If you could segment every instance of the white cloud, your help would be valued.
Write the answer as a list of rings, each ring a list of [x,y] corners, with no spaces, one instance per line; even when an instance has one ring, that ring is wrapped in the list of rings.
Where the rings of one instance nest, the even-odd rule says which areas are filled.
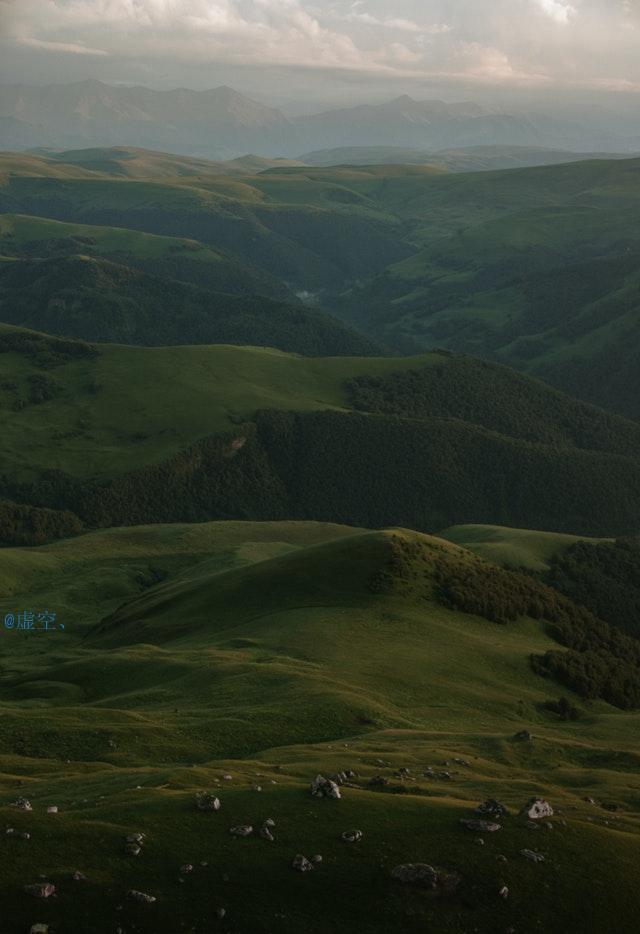
[[[640,81],[637,35],[640,24],[640,0],[0,0],[0,38],[34,60],[46,54],[53,70],[56,56],[118,62],[113,68],[159,71],[164,63],[170,68],[239,65],[317,69],[378,75],[452,79],[502,84],[552,84],[571,87],[635,87]]]
[[[567,24],[576,13],[575,7],[564,0],[535,0],[536,5],[547,15],[553,20],[558,23]]]

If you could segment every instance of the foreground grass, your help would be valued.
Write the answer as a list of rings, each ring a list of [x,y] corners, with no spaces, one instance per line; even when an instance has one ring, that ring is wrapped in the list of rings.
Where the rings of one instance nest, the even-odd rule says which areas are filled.
[[[4,632],[0,700],[0,807],[5,825],[32,836],[0,835],[5,934],[18,934],[39,920],[62,932],[211,932],[387,932],[539,931],[601,934],[613,915],[617,932],[633,932],[640,903],[633,880],[640,849],[637,717],[596,702],[574,723],[560,723],[540,709],[555,687],[529,671],[528,654],[551,645],[540,624],[527,619],[506,628],[444,609],[407,587],[379,596],[369,591],[370,574],[386,568],[392,536],[312,523],[211,523],[200,526],[152,527],[104,531],[43,548],[0,551],[0,573],[6,584],[2,609],[40,602],[63,607],[69,624],[63,633]],[[547,796],[557,810],[552,829],[531,830],[513,816],[481,846],[458,823],[482,799],[495,796],[516,812],[532,793]],[[457,869],[465,878],[455,899],[436,901],[390,880],[390,869],[411,860]],[[358,773],[340,802],[312,799],[307,784],[314,775],[343,769]],[[246,821],[258,828],[268,816],[276,820],[276,843],[230,836],[230,828]],[[463,554],[455,545],[412,533],[394,533],[421,543],[423,557]],[[59,887],[59,898],[39,902],[21,891],[43,875]],[[202,814],[193,807],[194,793],[216,788],[223,804],[218,814]],[[293,872],[290,862],[297,852],[323,855],[323,865],[307,876]],[[132,832],[148,834],[138,858],[123,854],[123,836]],[[125,898],[131,887],[158,897],[155,905],[136,905]],[[152,587],[137,577],[152,566],[169,576]],[[30,798],[34,811],[24,814],[7,807],[19,794]],[[534,865],[518,854],[523,847],[544,853],[546,862]],[[365,833],[362,842],[349,846],[339,835],[356,827]],[[367,785],[376,774],[389,779],[386,791]],[[532,731],[531,743],[513,739],[521,728]],[[497,896],[503,882],[511,889],[507,902]],[[82,883],[69,878],[76,869],[88,876]],[[59,814],[46,814],[47,804],[58,804]],[[72,616],[73,586],[80,599]]]

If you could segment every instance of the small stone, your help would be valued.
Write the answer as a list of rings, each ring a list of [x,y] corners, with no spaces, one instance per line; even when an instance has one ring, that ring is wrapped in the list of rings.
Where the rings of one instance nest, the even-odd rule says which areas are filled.
[[[195,795],[196,807],[202,811],[218,811],[221,807],[221,802],[215,795],[205,792],[200,792]]]
[[[50,814],[54,814],[58,813],[58,806],[54,805],[51,805],[47,806],[47,813]]]
[[[509,889],[507,885],[502,885],[500,888],[498,893],[499,897],[505,900],[509,898]]]
[[[536,852],[529,849],[524,849],[520,851],[520,855],[533,862],[537,863],[545,861],[545,857],[541,854]]]
[[[223,776],[223,780],[227,781],[231,781],[233,780],[233,776],[229,774],[224,774]]]
[[[15,833],[15,829],[10,827],[6,829],[6,833],[7,835],[11,835]]]
[[[391,871],[391,876],[395,881],[425,889],[437,896],[453,895],[463,878],[456,872],[450,872],[438,869],[428,864],[422,863],[409,863],[397,866]]]
[[[231,828],[230,833],[235,836],[242,837],[246,837],[250,836],[253,832],[253,827],[250,825],[240,825],[236,827]]]
[[[323,862],[323,858],[320,854],[316,854],[311,857],[311,863],[315,865],[319,865]]]
[[[319,773],[311,783],[310,789],[312,795],[316,797],[322,797],[332,799],[340,799],[341,795],[339,787],[334,781],[327,779]]]
[[[305,873],[313,870],[314,868],[312,862],[308,860],[305,856],[301,854],[297,854],[294,859],[292,864],[292,868],[297,871]]]
[[[193,872],[194,868],[192,864],[185,864],[181,866],[179,871],[183,874],[187,874]]]
[[[266,840],[269,842],[274,842],[274,837],[272,832],[272,828],[275,827],[275,823],[272,819],[268,819],[264,821],[262,826],[260,830],[260,834],[261,838]]]
[[[227,912],[225,908],[220,907],[216,910],[216,914],[217,918],[221,920],[225,917]]]
[[[16,801],[11,804],[10,806],[18,809],[24,811],[32,811],[32,806],[29,800],[23,797],[19,797]]]
[[[531,733],[527,730],[523,730],[517,733],[516,733],[514,738],[519,741],[527,742],[531,742],[532,737]]]
[[[30,934],[48,934],[49,930],[49,925],[42,923],[36,923],[31,926],[30,930]]]
[[[373,787],[383,787],[389,785],[389,780],[382,776],[374,776],[369,780],[368,784]]]
[[[498,818],[502,818],[507,816],[508,812],[507,808],[499,802],[493,799],[489,799],[482,803],[474,810],[477,815]]]
[[[133,889],[127,893],[127,897],[140,903],[149,904],[155,903],[157,900],[155,896],[152,896],[137,890]]]
[[[25,885],[24,890],[26,893],[38,898],[48,898],[56,893],[56,886],[48,882]]]
[[[363,838],[363,832],[360,830],[352,830],[350,831],[346,831],[341,834],[341,839],[346,842],[351,843],[355,843],[361,841]]]
[[[137,844],[141,846],[144,842],[145,836],[143,833],[132,833],[127,835],[125,839],[127,843]]]
[[[136,844],[132,843],[126,843],[125,846],[124,851],[127,855],[134,856],[138,856],[141,852],[141,847]]]
[[[81,872],[77,871],[75,871],[72,876],[73,881],[86,881],[87,878],[85,874]]]
[[[552,817],[554,813],[553,809],[548,802],[541,798],[533,797],[526,804],[522,810],[521,814],[527,817],[531,820],[539,820],[545,818]]]

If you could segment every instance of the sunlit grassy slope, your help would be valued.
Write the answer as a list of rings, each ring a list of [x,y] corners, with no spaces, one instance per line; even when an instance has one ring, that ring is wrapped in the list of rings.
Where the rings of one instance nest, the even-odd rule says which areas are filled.
[[[0,572],[11,577],[13,592],[1,609],[36,602],[60,607],[66,630],[44,635],[4,631],[5,664],[0,677],[0,791],[5,805],[22,793],[33,802],[32,814],[2,808],[6,825],[32,833],[29,842],[2,834],[4,918],[6,934],[19,934],[36,919],[79,931],[111,932],[117,924],[151,934],[215,930],[217,907],[228,911],[221,930],[287,934],[296,931],[384,934],[401,923],[403,932],[503,931],[600,934],[614,916],[617,931],[632,934],[640,905],[633,880],[640,847],[638,764],[634,740],[639,718],[596,703],[576,723],[560,723],[539,708],[555,688],[529,671],[528,654],[552,646],[540,623],[525,619],[505,627],[443,609],[416,580],[428,580],[432,561],[478,561],[449,542],[401,531],[372,533],[307,524],[229,524],[116,530],[41,549],[0,551]],[[533,832],[513,816],[480,847],[458,821],[489,794],[516,810],[534,793],[547,795],[557,809],[552,828]],[[420,860],[463,873],[459,897],[437,901],[390,881],[393,865]],[[348,768],[359,774],[338,803],[310,798],[307,783],[316,773]],[[371,580],[388,569],[398,543],[411,544],[416,564],[384,593],[372,593]],[[233,839],[228,829],[248,821],[256,826],[269,816],[276,820],[275,841]],[[40,904],[22,893],[22,886],[43,874],[59,886],[59,897]],[[216,789],[223,807],[216,815],[199,814],[192,799],[198,789]],[[323,864],[307,878],[290,869],[295,853],[323,854]],[[137,859],[122,854],[123,836],[136,831],[147,833],[147,842]],[[130,887],[158,896],[154,906],[136,906],[124,897]],[[363,829],[362,842],[352,847],[339,839],[343,830]],[[546,862],[535,866],[518,854],[524,847],[544,853]],[[619,805],[615,814],[583,801],[584,796]],[[387,791],[367,784],[380,773],[392,782]],[[168,572],[166,581],[154,585],[149,571]],[[512,738],[522,728],[534,734],[529,743]],[[505,881],[511,890],[507,902],[496,894]],[[82,884],[69,879],[75,869],[88,875]],[[59,815],[42,813],[50,802],[59,805]],[[74,578],[80,604],[72,611]],[[189,875],[179,871],[187,861],[195,866]]]
[[[441,537],[462,547],[469,550],[487,560],[501,565],[524,568],[534,571],[543,571],[549,568],[549,560],[581,540],[593,542],[599,540],[583,539],[571,535],[484,525],[462,525],[450,528],[440,533]]]
[[[250,418],[258,408],[274,408],[301,411],[349,408],[343,381],[357,374],[386,374],[402,369],[437,364],[440,358],[431,354],[412,358],[335,358],[309,359],[268,349],[225,346],[146,348],[103,345],[97,358],[71,361],[51,372],[51,378],[64,385],[64,392],[41,407],[29,406],[13,412],[11,391],[2,390],[5,465],[18,474],[31,468],[56,467],[79,477],[112,476],[161,459],[200,438],[233,429],[233,424]],[[2,356],[4,380],[22,384],[40,369],[26,356],[9,353]],[[87,431],[77,432],[79,420],[86,424]]]

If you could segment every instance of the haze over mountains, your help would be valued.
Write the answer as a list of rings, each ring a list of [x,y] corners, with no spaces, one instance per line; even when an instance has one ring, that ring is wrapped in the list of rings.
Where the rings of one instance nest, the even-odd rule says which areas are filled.
[[[530,146],[577,151],[630,152],[640,150],[640,127],[627,118],[610,113],[607,119],[588,123],[572,122],[538,111],[512,113],[471,102],[448,103],[438,100],[416,100],[406,94],[378,104],[360,105],[292,118],[277,109],[256,102],[225,85],[205,92],[182,89],[161,91],[143,87],[113,86],[92,80],[63,85],[36,86],[0,85],[0,149],[21,149],[39,147],[64,149],[119,145],[136,146],[224,160],[251,152],[266,156],[298,157],[303,153],[339,147],[392,145],[429,151],[481,145]]]

